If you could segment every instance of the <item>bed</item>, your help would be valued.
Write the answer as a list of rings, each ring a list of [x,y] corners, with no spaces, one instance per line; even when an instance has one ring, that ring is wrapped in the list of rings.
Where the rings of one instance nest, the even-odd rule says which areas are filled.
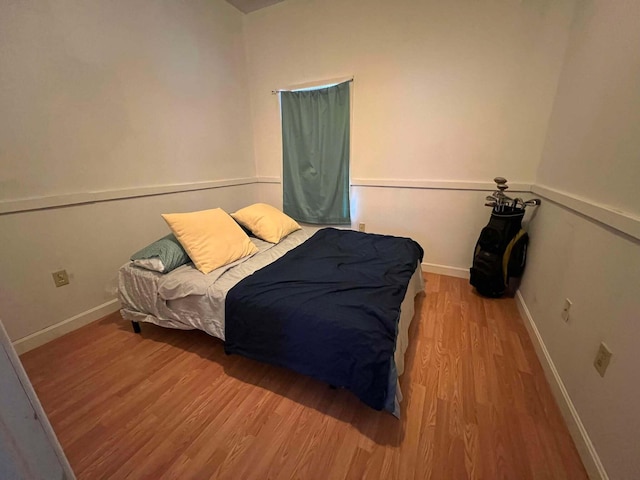
[[[303,230],[294,231],[275,244],[251,237],[256,253],[206,274],[187,264],[165,274],[140,268],[129,262],[119,269],[118,288],[122,316],[136,325],[140,322],[149,322],[163,327],[201,330],[224,341],[226,352],[285,367],[321,380],[333,386],[347,388],[372,408],[388,411],[399,417],[402,397],[398,380],[404,369],[404,357],[408,344],[408,329],[414,314],[414,297],[425,289],[420,267],[423,252],[420,246],[411,239],[326,228],[310,236]]]

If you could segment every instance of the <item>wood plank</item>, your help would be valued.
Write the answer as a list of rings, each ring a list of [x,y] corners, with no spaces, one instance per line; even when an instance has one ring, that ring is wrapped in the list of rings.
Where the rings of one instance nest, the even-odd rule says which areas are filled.
[[[21,356],[44,407],[79,479],[107,478],[328,479],[548,479],[588,479],[583,468],[513,299],[483,299],[462,279],[426,273],[426,297],[418,297],[401,386],[404,397],[400,421],[387,413],[370,410],[348,391],[330,389],[325,384],[284,369],[225,354],[222,342],[201,332],[164,329],[150,324],[143,325],[139,336],[115,313]]]

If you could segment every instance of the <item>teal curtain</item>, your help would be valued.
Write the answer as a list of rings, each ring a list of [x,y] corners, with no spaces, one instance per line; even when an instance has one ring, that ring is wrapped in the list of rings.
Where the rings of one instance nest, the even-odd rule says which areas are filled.
[[[350,224],[349,177],[350,125],[350,108],[349,81],[334,86],[310,91],[281,92],[282,129],[283,133],[283,208],[285,213],[298,221],[315,224],[328,224],[341,225]]]

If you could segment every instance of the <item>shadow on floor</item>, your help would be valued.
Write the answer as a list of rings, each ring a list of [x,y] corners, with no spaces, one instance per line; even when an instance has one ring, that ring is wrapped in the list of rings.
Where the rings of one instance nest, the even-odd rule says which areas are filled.
[[[401,378],[401,388],[404,398],[401,406],[401,420],[387,412],[374,410],[363,403],[352,393],[344,389],[334,389],[325,383],[283,368],[258,362],[241,356],[224,354],[224,342],[199,330],[180,330],[163,328],[149,323],[140,323],[141,330],[139,334],[134,333],[131,323],[121,318],[118,311],[98,322],[105,324],[114,324],[121,331],[138,336],[141,342],[157,342],[170,345],[218,364],[223,368],[225,374],[243,383],[252,385],[332,417],[339,421],[350,425],[375,443],[381,445],[399,446],[402,442],[406,428],[406,415],[402,415],[410,399],[411,391],[410,386],[416,347],[415,342],[411,343],[405,355],[405,373]],[[410,327],[409,338],[415,338],[420,327],[421,311],[425,295],[418,295],[415,302],[415,316]]]

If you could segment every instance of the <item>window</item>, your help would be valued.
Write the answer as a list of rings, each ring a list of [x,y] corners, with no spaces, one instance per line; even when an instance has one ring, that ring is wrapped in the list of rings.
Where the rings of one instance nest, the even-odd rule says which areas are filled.
[[[328,224],[341,225],[350,224],[349,177],[350,143],[350,81],[333,86],[311,90],[281,91],[282,128],[283,136],[283,211],[298,221],[315,224]]]

